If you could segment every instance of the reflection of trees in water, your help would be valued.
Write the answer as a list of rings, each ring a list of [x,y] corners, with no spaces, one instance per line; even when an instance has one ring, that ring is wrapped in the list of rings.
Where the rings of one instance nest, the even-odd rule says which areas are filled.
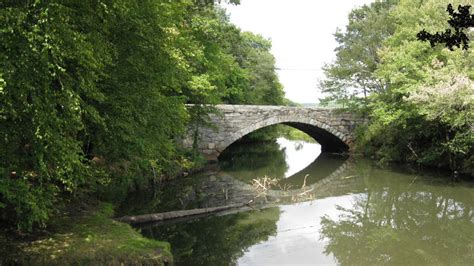
[[[270,142],[246,143],[235,143],[225,150],[219,158],[219,165],[220,169],[237,179],[249,183],[253,179],[259,177],[268,176],[278,178],[283,178],[289,167],[285,158],[285,149],[281,149],[276,141],[268,141]],[[328,176],[338,169],[343,164],[347,157],[335,154],[320,154],[315,161],[302,170],[288,178],[282,179],[282,184],[286,184],[294,186],[301,186],[306,175],[308,175],[308,185],[316,182]],[[303,145],[303,142],[298,142],[294,145],[300,144]]]
[[[170,242],[172,246],[172,251],[176,265],[230,265],[235,264],[236,260],[243,255],[245,250],[251,246],[260,242],[267,240],[269,236],[275,235],[277,227],[276,224],[280,216],[280,212],[279,208],[270,208],[262,210],[251,212],[232,214],[234,215],[208,217],[197,221],[160,226],[149,229],[141,229],[144,235],[161,240],[165,240]]]
[[[359,264],[363,265],[384,264],[412,265],[417,264],[474,265],[474,225],[473,192],[467,188],[455,187],[422,185],[408,182],[404,179],[397,179],[386,182],[380,182],[380,175],[373,175],[366,179],[369,189],[367,193],[357,197],[351,209],[339,208],[343,213],[337,219],[333,220],[328,217],[323,217],[321,235],[329,241],[325,249],[326,254],[332,253],[338,260],[339,264]]]
[[[259,175],[263,176],[265,175],[280,178],[284,176],[288,168],[285,158],[285,150],[280,148],[280,147],[276,141],[265,141],[267,142],[247,143],[235,143],[226,149],[219,157],[219,166],[223,171],[232,172],[232,175],[240,179],[240,177],[249,179],[249,181]],[[249,176],[249,172],[253,173]]]

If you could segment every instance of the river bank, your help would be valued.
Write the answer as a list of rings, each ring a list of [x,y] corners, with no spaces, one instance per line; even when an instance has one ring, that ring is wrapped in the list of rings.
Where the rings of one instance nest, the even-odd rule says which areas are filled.
[[[15,234],[4,232],[0,236],[0,265],[82,265],[86,264],[103,265],[166,265],[173,262],[170,250],[170,244],[166,242],[145,238],[138,231],[127,224],[118,222],[112,219],[114,215],[113,205],[109,203],[99,202],[84,204],[73,204],[73,209],[56,217],[52,218],[51,226],[44,230],[33,235],[26,235],[19,237]]]
[[[11,227],[0,228],[0,266],[5,265],[100,265],[172,265],[173,259],[169,242],[145,238],[141,234],[139,229],[134,228],[128,224],[116,220],[117,215],[116,211],[122,203],[117,198],[123,197],[121,188],[111,189],[104,199],[98,200],[92,195],[66,203],[56,216],[51,217],[47,227],[43,229],[36,229],[31,232],[16,231]],[[199,157],[194,157],[189,164],[180,166],[174,173],[159,178],[163,182],[181,178],[204,171],[207,167],[206,162]],[[149,188],[155,187],[149,184]]]

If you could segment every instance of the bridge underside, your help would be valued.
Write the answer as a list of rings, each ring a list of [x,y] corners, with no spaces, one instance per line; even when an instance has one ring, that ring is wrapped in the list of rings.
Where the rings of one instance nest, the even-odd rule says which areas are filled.
[[[315,126],[307,124],[301,123],[285,123],[281,123],[292,127],[304,132],[316,140],[321,146],[321,151],[329,153],[344,153],[349,151],[349,146],[337,137],[325,130]]]
[[[339,138],[326,130],[313,125],[303,123],[295,122],[284,122],[279,124],[281,124],[289,126],[297,129],[307,134],[317,141],[321,146],[321,151],[324,153],[346,153],[351,149],[348,145]],[[215,151],[205,154],[206,159],[210,161],[217,161],[220,154],[228,147],[246,136],[245,135],[230,144],[219,147]]]
[[[281,106],[226,105],[216,105],[218,113],[208,114],[213,127],[204,127],[199,129],[199,138],[195,144],[194,131],[190,130],[188,135],[183,141],[184,146],[190,148],[196,145],[200,152],[204,155],[207,160],[215,161],[218,157],[226,148],[239,139],[248,134],[261,128],[277,124],[284,124],[300,130],[308,134],[321,144],[322,151],[328,153],[344,153],[352,150],[352,146],[354,138],[354,127],[365,120],[357,117],[353,114],[340,112],[336,110],[320,108],[308,108]]]

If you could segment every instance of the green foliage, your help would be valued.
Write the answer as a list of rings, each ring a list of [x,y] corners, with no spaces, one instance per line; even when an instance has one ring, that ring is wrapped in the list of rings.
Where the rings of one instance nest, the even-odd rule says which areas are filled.
[[[34,222],[45,224],[57,193],[64,192],[71,193],[90,179],[90,166],[83,161],[82,143],[77,137],[85,126],[84,119],[92,119],[96,113],[94,109],[85,108],[85,101],[93,100],[100,101],[103,95],[94,84],[103,73],[102,69],[109,59],[99,46],[93,46],[88,40],[93,37],[87,32],[77,30],[77,26],[87,27],[86,22],[81,25],[73,7],[52,2],[46,3],[39,3],[5,7],[0,10],[0,34],[2,41],[0,45],[0,59],[4,82],[0,100],[1,112],[0,119],[1,129],[0,146],[2,146],[0,153],[2,175],[0,197],[3,207],[2,213],[9,213],[13,208],[16,215],[1,218],[21,222],[21,228],[30,228]],[[82,4],[80,7],[85,15],[102,11],[99,6]],[[20,190],[26,194],[14,196],[15,190]],[[93,25],[98,21],[87,21]]]
[[[235,55],[240,65],[245,71],[246,75],[248,78],[248,83],[245,87],[245,90],[239,103],[264,105],[268,104],[273,105],[283,105],[285,102],[283,87],[279,82],[275,70],[275,58],[270,52],[271,46],[271,42],[261,36],[248,32],[242,32],[242,42],[239,47],[236,47],[235,51],[237,51]]]
[[[280,124],[275,126],[279,127],[278,128],[279,133],[282,134],[279,136],[282,136],[289,140],[304,141],[310,143],[317,143],[316,140],[304,132],[292,127]]]
[[[378,39],[372,65],[362,54],[354,52],[350,54],[356,62],[365,67],[341,76],[336,76],[328,72],[328,81],[338,85],[343,91],[332,90],[330,100],[349,99],[345,103],[350,107],[358,106],[357,102],[351,102],[350,97],[346,97],[347,88],[355,88],[351,83],[342,83],[349,78],[365,75],[383,85],[383,89],[372,89],[365,100],[366,107],[364,110],[370,118],[370,123],[360,131],[357,146],[367,154],[375,157],[383,162],[395,161],[414,162],[425,165],[446,168],[453,170],[472,171],[473,141],[472,100],[474,96],[474,90],[472,85],[474,58],[472,51],[451,51],[446,48],[432,47],[427,43],[420,42],[416,35],[422,28],[431,31],[438,31],[446,27],[449,18],[445,11],[446,3],[434,1],[382,1],[352,12],[354,13],[371,10],[377,10],[377,6],[382,7],[377,14],[383,14],[383,23],[387,25],[387,30],[377,27],[377,16],[365,16],[366,20],[351,16],[347,32],[342,36],[347,37],[352,31],[350,26],[359,21],[363,30],[355,31],[364,37],[363,32],[372,32]],[[341,50],[357,51],[358,47],[374,47],[373,38],[361,38],[359,43],[348,38],[342,39],[337,62],[341,62]],[[466,4],[465,1],[456,1],[452,4]],[[333,67],[328,70],[335,71],[342,68]]]
[[[112,219],[114,215],[113,205],[106,203],[100,203],[93,209],[88,209],[79,214],[75,213],[71,216],[62,216],[53,218],[54,229],[46,234],[41,235],[37,239],[27,242],[23,239],[8,239],[0,235],[0,243],[4,249],[0,250],[0,263],[28,265],[72,265],[103,264],[112,265],[129,264],[164,265],[172,260],[169,243],[145,238],[138,231],[127,224],[117,222]],[[13,250],[14,247],[18,250],[8,253],[2,252]]]
[[[101,198],[104,191],[126,191],[130,188],[143,186],[161,179],[191,165],[195,155],[179,149],[178,140],[189,126],[196,128],[209,122],[206,115],[214,109],[205,104],[236,103],[283,104],[283,92],[274,72],[274,59],[270,53],[270,42],[258,36],[242,32],[230,23],[224,11],[213,1],[188,0],[180,1],[150,1],[104,0],[94,1],[49,1],[5,1],[0,4],[0,144],[0,222],[24,230],[45,225],[60,203],[71,197],[82,197],[94,192]],[[197,104],[192,108],[186,108],[185,103]],[[231,0],[235,5],[240,1]]]
[[[454,46],[461,48],[461,44],[463,50],[468,50],[469,46],[469,40],[468,35],[463,31],[469,29],[470,27],[474,27],[474,15],[470,15],[470,5],[461,6],[460,4],[458,7],[458,13],[455,12],[451,4],[448,4],[447,11],[451,18],[447,21],[451,27],[450,29],[446,29],[444,33],[438,32],[431,34],[425,31],[424,29],[417,34],[417,38],[422,41],[429,41],[431,46],[434,47],[436,43],[444,43],[446,47],[452,50]],[[451,28],[455,30],[453,34]]]
[[[233,50],[238,63],[243,70],[246,78],[244,88],[238,98],[229,101],[229,103],[240,104],[275,105],[284,105],[288,103],[284,97],[283,87],[279,81],[275,69],[275,58],[270,52],[271,46],[271,42],[261,36],[248,32],[242,32],[242,41]],[[273,127],[267,127],[248,135],[247,139],[253,141],[263,141],[274,140],[278,134],[277,128]]]
[[[386,84],[379,78],[374,75],[374,72],[380,64],[380,59],[377,52],[381,47],[384,41],[388,36],[392,35],[395,29],[395,25],[392,17],[388,16],[393,6],[397,4],[399,0],[385,0],[375,2],[369,6],[365,5],[361,8],[355,9],[349,14],[349,23],[344,32],[338,29],[334,36],[339,45],[336,49],[336,61],[323,67],[326,79],[319,83],[320,90],[327,95],[321,102],[325,104],[335,103],[347,108],[363,107],[367,101],[367,96],[372,93],[380,92],[386,89]]]

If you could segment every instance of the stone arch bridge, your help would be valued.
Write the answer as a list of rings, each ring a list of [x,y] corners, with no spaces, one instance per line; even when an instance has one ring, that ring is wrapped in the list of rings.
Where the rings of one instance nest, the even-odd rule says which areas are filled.
[[[218,112],[217,114],[210,114],[210,119],[214,126],[210,127],[204,127],[199,129],[198,149],[204,155],[207,160],[216,161],[220,153],[233,143],[249,133],[268,126],[279,124],[284,124],[298,129],[306,133],[315,139],[321,146],[323,152],[329,152],[338,153],[350,151],[353,147],[353,142],[355,138],[354,130],[357,125],[366,121],[354,114],[340,112],[334,109],[293,107],[283,106],[251,105],[216,105]],[[193,147],[193,139],[191,133],[184,141],[184,147]]]

